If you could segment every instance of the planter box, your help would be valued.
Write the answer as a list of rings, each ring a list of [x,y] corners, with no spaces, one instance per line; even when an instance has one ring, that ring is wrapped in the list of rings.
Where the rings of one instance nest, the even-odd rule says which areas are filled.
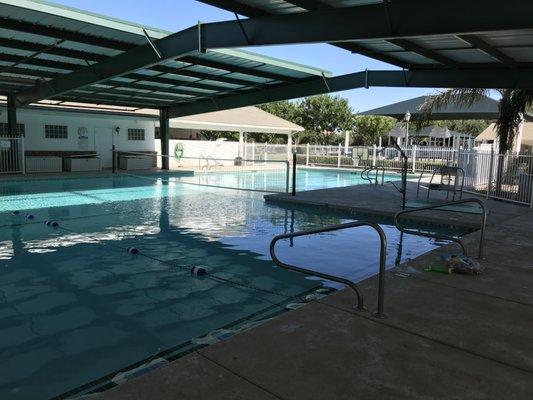
[[[100,158],[94,157],[89,158],[66,158],[64,163],[66,171],[74,172],[95,171],[101,171],[101,162]]]
[[[62,157],[32,156],[25,157],[26,167],[26,173],[39,173],[58,172],[62,171]]]
[[[120,156],[119,168],[123,170],[147,170],[152,169],[153,165],[153,161],[151,157],[126,156]]]

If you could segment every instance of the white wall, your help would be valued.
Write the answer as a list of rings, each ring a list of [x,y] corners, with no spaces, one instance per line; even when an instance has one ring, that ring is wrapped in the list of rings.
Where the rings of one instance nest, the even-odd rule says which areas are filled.
[[[48,109],[21,108],[17,109],[17,123],[25,123],[25,151],[95,151],[99,153],[104,167],[111,167],[111,147],[113,140],[118,151],[153,151],[155,146],[155,119],[113,114],[78,112]],[[46,124],[68,126],[68,139],[45,139],[44,127]],[[139,128],[145,130],[145,141],[128,141],[128,128]],[[7,112],[5,107],[0,107],[0,122],[7,122]],[[87,130],[86,138],[79,138],[79,131],[84,126]],[[116,127],[120,127],[119,134],[114,133]]]
[[[174,150],[177,143],[182,143],[184,151],[183,157],[191,157],[195,159],[182,158],[179,163],[181,166],[198,166],[198,162],[197,158],[201,156],[210,156],[222,162],[222,160],[228,160],[224,163],[232,164],[235,157],[237,157],[239,144],[238,142],[228,142],[185,140],[170,140],[169,151],[170,155],[174,155]],[[161,142],[158,138],[155,142],[155,150],[161,155]],[[175,160],[171,159],[170,167],[177,167],[177,163]]]

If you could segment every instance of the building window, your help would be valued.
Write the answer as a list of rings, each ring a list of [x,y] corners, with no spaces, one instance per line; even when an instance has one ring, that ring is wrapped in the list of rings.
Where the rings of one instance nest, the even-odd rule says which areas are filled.
[[[45,138],[50,139],[68,139],[68,130],[67,126],[61,125],[45,125]]]
[[[8,123],[0,123],[0,137],[18,137],[25,136],[25,125],[22,123],[17,123],[16,126],[16,130],[15,134],[10,133],[8,130]]]
[[[128,129],[128,140],[144,141],[145,139],[145,130],[143,129],[135,129],[132,128]]]

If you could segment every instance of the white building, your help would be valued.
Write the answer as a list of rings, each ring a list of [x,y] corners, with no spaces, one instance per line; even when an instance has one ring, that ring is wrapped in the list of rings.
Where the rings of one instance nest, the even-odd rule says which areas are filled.
[[[18,109],[17,127],[18,133],[24,135],[24,147],[26,157],[38,156],[63,157],[74,155],[92,154],[97,153],[100,158],[102,168],[112,168],[112,148],[114,144],[118,151],[155,151],[155,124],[158,116],[123,112],[89,109],[53,107],[37,105]],[[7,135],[7,118],[6,106],[1,106],[0,111],[0,138]]]

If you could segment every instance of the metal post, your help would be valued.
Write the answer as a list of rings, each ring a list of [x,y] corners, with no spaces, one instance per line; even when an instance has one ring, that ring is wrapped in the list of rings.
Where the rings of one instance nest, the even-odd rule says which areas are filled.
[[[491,146],[490,160],[489,165],[489,177],[488,181],[487,188],[486,198],[489,199],[492,188],[493,171],[494,161],[494,146]]]
[[[161,108],[159,115],[160,135],[162,159],[161,165],[163,170],[169,170],[169,129],[170,131],[169,122],[169,110],[166,108]]]
[[[341,143],[339,143],[338,148],[338,156],[337,165],[339,169],[341,165],[341,156],[342,148]]]
[[[20,140],[21,148],[21,168],[22,174],[24,174],[26,173],[25,162],[25,137],[22,136],[18,139]]]
[[[286,193],[289,193],[290,189],[290,162],[288,161],[286,161]]]
[[[297,155],[295,151],[293,154],[293,161],[292,180],[292,196],[295,196],[296,194],[296,173]]]
[[[15,96],[11,94],[7,96],[7,113],[8,135],[11,137],[16,137],[17,129],[17,110],[15,104]]]
[[[116,173],[116,151],[114,143],[112,146],[112,173]]]
[[[406,200],[407,182],[407,178],[408,158],[404,156],[404,165],[402,173],[402,209],[405,210],[406,204]]]
[[[417,148],[416,145],[413,145],[412,150],[412,172],[415,173],[416,167],[416,152]]]
[[[309,164],[309,159],[310,145],[311,144],[307,143],[306,150],[306,166],[310,165]]]
[[[377,149],[377,147],[374,143],[373,148],[373,153],[372,166],[375,167],[376,165]]]

